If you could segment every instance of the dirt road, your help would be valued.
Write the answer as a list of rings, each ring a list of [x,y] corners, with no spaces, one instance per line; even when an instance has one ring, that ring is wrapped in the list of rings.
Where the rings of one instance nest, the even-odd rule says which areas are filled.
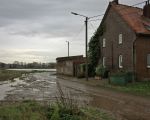
[[[72,81],[67,80],[59,79],[59,83],[60,81],[61,85],[67,87],[65,88],[74,89],[83,92],[87,94],[92,98],[90,101],[89,105],[91,105],[95,107],[99,107],[113,112],[117,117],[118,118],[128,120],[150,120],[150,99],[141,97],[140,96],[136,96],[127,94],[124,93],[111,91],[107,89],[101,88],[96,88],[91,86],[83,85],[83,84]]]

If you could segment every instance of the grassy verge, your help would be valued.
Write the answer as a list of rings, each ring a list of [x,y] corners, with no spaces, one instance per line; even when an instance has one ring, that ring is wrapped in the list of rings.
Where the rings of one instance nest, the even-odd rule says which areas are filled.
[[[140,96],[147,97],[149,98],[150,96],[150,81],[144,82],[140,82],[130,83],[125,86],[113,85],[112,85],[108,83],[108,79],[102,80],[95,80],[94,78],[90,78],[88,82],[84,79],[75,79],[77,83],[78,81],[79,83],[95,87],[100,88],[102,88],[110,90],[122,92],[131,94]],[[62,78],[65,80],[69,80],[73,78],[69,77],[71,78],[67,77],[59,77]]]
[[[0,120],[46,120],[46,108],[45,108],[41,106],[35,102],[28,101],[27,103],[27,101],[22,103],[9,104],[5,104],[0,106]]]
[[[48,105],[45,106],[40,104],[36,102],[30,101],[26,101],[21,103],[9,104],[10,105],[5,104],[0,106],[0,120],[115,120],[112,116],[103,111],[96,109],[92,108],[76,109],[70,109],[65,107],[67,106],[52,105],[48,106]]]
[[[150,97],[150,82],[138,82],[134,83],[130,83],[125,86],[121,86],[109,85],[110,84],[104,85],[104,87],[109,88],[115,90],[117,90],[123,92],[135,94],[135,95],[146,96]]]
[[[0,81],[14,80],[13,79],[15,78],[23,76],[21,75],[23,74],[30,73],[25,71],[20,71],[6,70],[0,70]]]

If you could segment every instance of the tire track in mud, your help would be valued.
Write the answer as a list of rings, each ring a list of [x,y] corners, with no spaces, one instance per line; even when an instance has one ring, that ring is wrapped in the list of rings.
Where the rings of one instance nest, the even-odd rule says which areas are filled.
[[[119,92],[116,92],[101,88],[96,88],[89,85],[85,85],[81,83],[78,83],[74,81],[61,79],[58,79],[61,85],[71,90],[71,89],[81,92],[81,93],[91,97],[91,98],[88,104],[91,106],[103,108],[102,109],[108,110],[112,112],[117,116],[118,120],[150,120],[150,101],[149,99],[138,96],[136,96]]]

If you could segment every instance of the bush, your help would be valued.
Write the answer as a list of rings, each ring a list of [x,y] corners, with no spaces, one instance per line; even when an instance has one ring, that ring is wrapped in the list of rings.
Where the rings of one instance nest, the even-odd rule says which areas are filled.
[[[77,77],[80,78],[84,78],[85,76],[86,68],[86,64],[84,63],[85,64],[80,64],[78,68],[78,70]],[[89,77],[93,77],[95,75],[95,71],[91,64],[88,64],[88,75]]]
[[[104,77],[106,72],[106,68],[103,67],[103,65],[97,65],[99,66],[95,69],[97,70],[95,71],[97,76],[99,76]]]
[[[126,75],[126,73],[121,71],[120,72],[112,73],[111,72],[111,77],[121,77]]]
[[[111,72],[111,77],[126,77],[127,81],[130,82],[133,80],[133,76],[134,76],[133,72],[123,71],[118,71],[120,72],[112,73]]]
[[[119,85],[126,85],[128,83],[133,81],[133,76],[134,76],[132,72],[121,71],[116,73],[111,73],[110,78],[111,82]]]
[[[84,78],[85,74],[85,64],[81,64],[78,66],[77,77],[80,78]]]

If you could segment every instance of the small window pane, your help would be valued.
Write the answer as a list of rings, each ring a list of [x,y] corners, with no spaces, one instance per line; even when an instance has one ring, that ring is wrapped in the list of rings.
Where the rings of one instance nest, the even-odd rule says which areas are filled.
[[[103,47],[106,47],[106,39],[104,37],[103,42]]]
[[[105,65],[106,61],[106,57],[103,57],[103,67],[107,66]]]
[[[123,63],[123,58],[121,54],[119,57],[119,68],[123,68],[122,61]]]
[[[148,54],[147,57],[147,67],[150,68],[150,54]]]
[[[121,34],[119,34],[119,44],[122,44],[123,35]]]

